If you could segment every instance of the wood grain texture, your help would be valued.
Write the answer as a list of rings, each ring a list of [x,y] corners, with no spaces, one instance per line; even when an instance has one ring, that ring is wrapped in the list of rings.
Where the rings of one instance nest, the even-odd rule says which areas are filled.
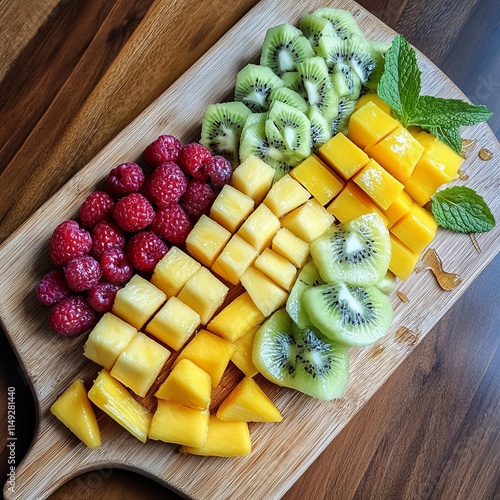
[[[433,351],[425,350],[419,354],[420,345],[408,359],[413,360],[416,355],[426,369],[424,372],[425,376],[419,377],[413,376],[413,382],[408,389],[407,384],[398,385],[398,379],[393,377],[389,381],[393,381],[392,392],[387,393],[390,394],[378,402],[382,405],[380,411],[380,419],[387,418],[395,418],[394,405],[399,403],[394,403],[395,395],[401,395],[401,404],[407,404],[407,410],[406,415],[411,417],[414,412],[416,400],[420,403],[419,398],[411,397],[411,390],[416,391],[422,391],[426,381],[431,378],[436,376],[436,373],[440,373],[439,367],[441,363],[450,362],[454,363],[452,371],[454,378],[447,398],[441,398],[439,409],[441,411],[431,413],[434,417],[424,430],[437,426],[437,431],[447,429],[448,416],[453,416],[454,401],[457,401],[468,408],[468,412],[456,418],[462,418],[463,425],[460,429],[453,432],[451,437],[442,435],[442,433],[436,432],[432,436],[432,438],[425,439],[425,434],[421,429],[417,434],[409,443],[401,437],[405,434],[392,428],[392,433],[387,430],[387,427],[382,425],[375,434],[378,438],[370,439],[371,432],[367,435],[365,429],[364,440],[365,446],[362,445],[363,439],[359,444],[357,453],[351,455],[349,452],[349,446],[346,446],[348,460],[345,459],[345,454],[343,461],[339,459],[337,468],[330,468],[331,459],[327,454],[322,466],[316,467],[316,462],[311,468],[311,472],[307,473],[304,480],[311,478],[304,490],[292,490],[290,493],[291,497],[308,495],[312,498],[312,492],[317,493],[320,499],[323,492],[323,498],[350,498],[356,495],[361,498],[369,496],[372,492],[387,498],[389,493],[394,494],[405,491],[404,486],[407,484],[408,472],[414,470],[414,475],[407,488],[407,497],[412,499],[412,492],[417,491],[423,491],[421,498],[426,498],[431,496],[433,492],[439,492],[443,494],[457,492],[455,483],[452,479],[461,478],[466,485],[457,493],[462,494],[472,491],[472,492],[483,491],[486,495],[490,492],[495,490],[491,487],[495,482],[474,481],[473,477],[477,471],[484,472],[481,468],[481,460],[474,461],[476,469],[471,468],[469,476],[460,472],[468,466],[472,457],[472,452],[470,455],[466,453],[465,463],[459,464],[459,467],[454,469],[454,464],[457,460],[456,455],[462,451],[467,451],[470,443],[470,435],[476,438],[472,441],[474,452],[478,449],[483,451],[483,458],[497,456],[495,446],[486,448],[485,446],[498,443],[495,439],[496,434],[487,425],[488,419],[484,420],[485,423],[475,427],[473,423],[476,417],[480,416],[480,410],[484,408],[488,411],[488,415],[494,415],[499,410],[495,405],[491,403],[491,399],[486,398],[486,402],[476,400],[469,395],[472,394],[482,394],[492,390],[492,384],[494,389],[494,371],[490,371],[489,377],[482,383],[474,383],[469,387],[465,388],[467,395],[461,398],[459,389],[464,389],[459,382],[463,379],[456,373],[459,373],[464,361],[468,359],[467,357],[459,357],[451,356],[451,350],[447,350],[450,357],[444,357],[442,353],[437,357],[432,355]],[[156,490],[156,486],[149,483],[144,479],[142,483],[134,474],[131,479],[127,479],[127,473],[112,472],[106,469],[102,469],[99,473],[95,472],[88,473],[87,475],[76,479],[68,485],[69,489],[62,488],[60,498],[81,494],[82,488],[85,488],[85,491],[95,495],[95,499],[102,495],[102,489],[98,488],[108,484],[115,485],[115,493],[118,498],[125,498],[120,492],[129,491],[130,497],[137,498],[142,484],[150,485],[148,490],[144,492],[144,498],[151,498],[150,494],[160,494],[165,491],[161,489]],[[395,436],[399,436],[400,441],[396,440],[395,447],[392,448],[391,457],[394,457],[394,462],[406,464],[400,469],[396,469],[393,476],[384,474],[385,482],[380,482],[378,479],[380,472],[388,469],[386,448],[387,448],[386,442]],[[493,366],[496,358],[498,364],[498,353],[497,344],[492,345],[488,344],[483,344],[477,349],[478,353],[483,353],[486,348],[491,356],[478,355],[475,359],[478,363],[483,363],[483,371],[485,366]],[[359,489],[353,488],[356,483],[356,479],[349,482],[350,488],[346,488],[346,494],[340,493],[337,487],[338,483],[339,474],[334,471],[345,470],[345,463],[349,463],[349,474],[340,474],[340,479],[347,482],[352,475],[351,470],[355,470],[358,472],[357,479],[359,485]],[[360,413],[365,415],[364,419],[357,432],[353,430],[354,434],[347,434],[346,443],[350,443],[352,449],[352,441],[356,439],[359,435],[363,436],[362,429],[367,427],[367,423],[382,421],[378,419],[371,420],[371,413],[366,413],[366,408],[370,408],[370,401]],[[103,91],[102,95],[89,92],[90,97],[87,102],[94,103],[89,105],[91,110],[95,108],[101,109],[94,115],[97,117],[107,107],[102,103],[101,98],[112,98],[114,94]],[[412,490],[411,488],[418,484],[418,471],[433,470],[428,466],[436,464],[436,471],[440,471],[427,482],[419,486],[420,490]],[[155,27],[155,16],[160,12],[165,16],[165,10],[161,11],[161,7],[162,2],[155,3],[156,11],[152,8],[148,13],[151,17],[145,19],[138,29],[142,27],[147,33],[150,22]],[[436,443],[436,436],[441,436],[443,443],[442,449],[450,448],[450,442],[453,449],[458,449],[457,454],[447,455],[445,451],[438,454],[432,453],[432,443]],[[82,180],[72,185],[77,198],[81,199],[85,195],[86,185],[86,180]],[[422,404],[421,419],[425,420],[429,413],[433,408],[433,401],[431,397],[426,406]],[[40,274],[41,268],[34,266],[25,272],[23,277],[33,280],[35,275]],[[423,457],[420,461],[416,461],[415,469],[411,469],[407,459],[408,457],[417,455],[423,453]],[[325,484],[325,477],[330,469],[334,472],[330,473],[333,477],[326,483],[330,485],[322,490],[318,490],[318,484]],[[104,88],[111,84],[112,88],[122,88],[120,87],[113,87],[116,83],[114,79],[119,77],[120,71],[112,75],[106,85],[102,84]],[[404,11],[404,7],[400,5],[396,14],[390,11],[390,15],[397,19]],[[79,136],[72,133],[67,140],[67,147],[74,146],[74,138]],[[445,331],[451,336],[454,331],[453,329],[456,325],[451,326],[444,322]],[[12,221],[17,221],[18,225],[22,220],[23,214],[17,213],[12,216]],[[441,386],[437,386],[441,393],[447,394],[446,379]],[[39,257],[38,263],[43,267],[46,263],[42,260],[46,257],[35,251]],[[363,476],[363,467],[367,468],[368,464],[372,464],[372,471]],[[454,270],[458,269],[457,264],[462,264],[460,256],[457,256],[456,261],[453,261]],[[471,348],[471,345],[464,343],[460,351],[462,354],[467,352],[467,348]],[[54,381],[54,385],[64,386],[64,380],[56,378]],[[130,56],[121,58],[117,57],[125,67]],[[415,372],[411,372],[412,368],[418,372],[419,364],[416,368],[410,364],[408,370],[411,377]],[[44,342],[39,342],[31,352],[36,353],[37,349],[43,347]],[[335,445],[345,432],[349,432],[349,425],[332,444]],[[285,20],[292,20],[293,12],[289,11],[284,17]],[[25,210],[27,204],[30,211],[30,204],[29,200],[25,199],[21,203]],[[422,441],[427,442],[426,447],[422,450],[416,445]],[[366,449],[375,449],[376,453],[368,453],[362,454],[361,451]],[[71,352],[72,348],[69,345],[61,349],[61,356],[63,356],[66,348]],[[79,204],[75,201],[69,209],[69,214]],[[139,485],[139,487],[134,494],[130,494],[130,488]],[[470,171],[477,175],[480,171],[479,166]],[[411,430],[409,426],[402,426],[403,431],[407,433]],[[53,171],[47,176],[53,180],[56,175]],[[140,145],[133,145],[134,151],[140,151]],[[124,113],[123,109],[127,106],[122,103],[122,109],[117,112],[117,114]],[[251,53],[241,55],[245,58],[252,57]],[[494,477],[495,470],[489,472],[489,477]],[[457,400],[453,399],[457,390],[459,395]],[[147,45],[152,43],[150,40],[142,50],[147,51]],[[448,340],[453,347],[457,344],[452,340]],[[24,306],[24,311],[29,310],[31,305]],[[42,456],[50,458],[50,454],[42,453]],[[95,139],[98,143],[103,138],[99,136]],[[361,455],[363,458],[360,462],[355,459]],[[207,39],[214,41],[212,33]],[[153,134],[155,129],[150,129],[147,133]],[[428,454],[435,459],[429,462]],[[135,64],[140,64],[140,58],[135,60]],[[458,429],[458,423],[455,421],[454,429]],[[407,367],[408,358],[407,360],[401,368]],[[484,486],[482,491],[481,486],[485,484],[489,484],[489,488]],[[39,201],[36,199],[31,201],[36,205]],[[49,188],[44,184],[41,191]],[[485,429],[490,429],[489,435],[486,431],[486,437],[485,438]],[[446,416],[444,419],[439,418],[442,413]],[[60,480],[51,486],[56,486],[60,484]],[[428,336],[421,345],[426,345]],[[473,374],[472,380],[479,380]],[[484,327],[488,328],[488,324],[485,320]],[[120,55],[124,52],[128,45],[120,52]],[[469,314],[468,316],[477,317],[474,311],[474,315]],[[471,277],[475,273],[471,268]],[[66,173],[66,166],[61,169]],[[1,227],[8,228],[8,223]],[[446,467],[442,467],[443,462],[447,464]],[[148,86],[142,83],[141,88]],[[450,40],[457,39],[457,37],[451,37]],[[9,182],[1,185],[9,186]],[[435,484],[432,491],[430,485]],[[62,218],[64,215],[64,209],[61,213]],[[105,74],[110,76],[110,70]],[[35,310],[33,316],[39,313]],[[302,487],[299,483],[296,487],[300,488]],[[185,130],[190,129],[188,124]],[[91,487],[96,485],[100,486],[96,488]],[[242,8],[238,6],[235,11]],[[391,427],[397,428],[397,423],[395,425]],[[10,232],[7,228],[6,235]],[[418,296],[413,298],[418,301]],[[480,296],[475,299],[480,301]],[[86,135],[84,139],[90,139]],[[312,446],[315,443],[307,443]],[[446,463],[446,457],[450,458]],[[450,496],[450,498],[456,498],[456,496]],[[383,443],[377,446],[376,443]],[[85,113],[85,117],[90,116]],[[57,183],[60,179],[55,179]],[[472,347],[477,347],[473,343]],[[54,386],[49,389],[54,390]],[[337,452],[333,454],[337,457]],[[127,462],[123,466],[127,467]],[[300,467],[305,467],[302,463]],[[144,70],[149,69],[145,66]],[[489,456],[486,450],[491,454]],[[337,483],[334,481],[337,477]],[[46,337],[41,340],[45,341]],[[77,350],[78,346],[73,349]],[[216,98],[216,94],[212,97]],[[34,181],[33,185],[37,185]],[[370,471],[370,467],[366,470]],[[463,23],[465,18],[462,18]],[[137,70],[138,74],[141,71]],[[46,235],[41,238],[46,238]],[[17,298],[12,299],[17,301]],[[463,324],[460,321],[459,325]],[[406,389],[403,392],[402,388]],[[467,480],[468,476],[471,479]],[[468,498],[464,495],[463,498]],[[378,393],[375,397],[377,399]],[[400,447],[402,450],[398,451]],[[100,83],[105,79],[103,78]],[[379,441],[376,440],[380,437]],[[95,130],[95,126],[92,130]],[[49,397],[47,393],[46,397]]]

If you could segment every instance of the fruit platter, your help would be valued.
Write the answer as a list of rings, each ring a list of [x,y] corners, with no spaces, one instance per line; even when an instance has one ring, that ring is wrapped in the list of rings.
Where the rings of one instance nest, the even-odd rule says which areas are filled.
[[[314,0],[296,5],[270,0],[259,3],[207,53],[27,221],[1,246],[2,264],[0,318],[32,388],[38,408],[38,424],[31,450],[16,472],[16,492],[4,491],[6,498],[45,497],[73,476],[95,468],[116,467],[138,471],[189,498],[276,498],[283,495],[462,294],[500,249],[494,216],[500,209],[495,185],[480,167],[500,153],[495,137],[484,122],[491,114],[484,106],[473,106],[445,75],[404,40],[355,3],[346,1],[331,6]],[[488,155],[467,157],[464,138],[474,142]],[[245,56],[232,48],[246,46]],[[146,179],[139,164],[150,168]]]

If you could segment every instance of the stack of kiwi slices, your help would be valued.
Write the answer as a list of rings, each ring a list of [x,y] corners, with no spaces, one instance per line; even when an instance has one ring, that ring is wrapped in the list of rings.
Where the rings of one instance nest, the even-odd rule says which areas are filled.
[[[202,124],[201,143],[215,154],[226,156],[234,166],[251,155],[257,155],[276,170],[276,181],[338,132],[346,130],[349,118],[361,93],[376,86],[383,70],[384,55],[389,45],[367,41],[351,13],[341,9],[323,8],[302,17],[297,27],[285,24],[270,28],[265,35],[259,64],[248,64],[237,74],[233,102],[213,104],[207,107]]]
[[[266,378],[279,385],[292,388],[322,400],[342,397],[348,380],[349,366],[348,348],[371,345],[381,339],[388,331],[393,318],[392,306],[387,293],[393,289],[387,282],[395,284],[395,279],[387,273],[390,259],[390,243],[389,234],[380,216],[374,213],[359,217],[348,223],[332,227],[310,245],[311,259],[302,269],[291,291],[286,306],[273,314],[256,332],[252,353],[255,366]]]

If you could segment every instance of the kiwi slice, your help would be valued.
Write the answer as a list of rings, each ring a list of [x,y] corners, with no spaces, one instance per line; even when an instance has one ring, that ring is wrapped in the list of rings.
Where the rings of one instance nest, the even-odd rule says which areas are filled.
[[[311,150],[315,152],[332,137],[331,123],[328,122],[321,113],[319,109],[315,104],[307,109],[306,115],[310,121],[311,135]]]
[[[331,74],[331,78],[334,89],[339,97],[347,97],[352,100],[356,100],[359,98],[361,91],[361,81],[359,77],[350,66],[344,63],[338,63]]]
[[[301,75],[296,71],[292,71],[290,72],[285,72],[281,77],[285,87],[290,89],[294,91],[299,94],[302,98],[307,99],[307,93],[303,85]]]
[[[318,46],[319,42],[322,37],[326,36],[334,37],[335,33],[333,26],[328,19],[312,14],[306,14],[299,20],[299,28],[312,46],[315,51]]]
[[[355,36],[363,36],[361,30],[352,14],[344,9],[332,8],[321,8],[313,12],[315,16],[323,17],[329,20],[332,25],[335,35],[342,39],[349,39]]]
[[[375,61],[375,67],[370,74],[368,80],[364,84],[365,87],[371,90],[376,90],[384,69],[385,59],[385,54],[390,44],[383,42],[376,42],[372,41],[368,43],[370,43],[371,49],[371,53]]]
[[[392,306],[389,297],[373,285],[351,285],[341,282],[331,282],[327,284],[305,290],[302,296],[302,302],[310,320],[324,335],[334,341],[347,346],[354,346],[358,347],[373,344],[385,335],[389,329],[393,318]]]
[[[252,64],[248,64],[238,72],[236,79],[235,90],[235,100],[242,102],[253,112],[258,113],[267,111],[269,106],[269,95],[273,89],[284,86],[283,82],[269,67]]]
[[[387,271],[387,272],[380,282],[376,283],[376,287],[384,293],[387,294],[391,293],[392,291],[396,289],[397,283],[397,279],[395,275],[390,271]]]
[[[346,135],[350,117],[354,111],[356,102],[346,96],[347,97],[341,97],[338,102],[337,115],[332,122],[332,136],[340,132],[345,133]]]
[[[313,259],[323,280],[327,282],[334,281],[342,281],[354,285],[374,285],[380,281],[387,272],[391,254],[391,247],[389,233],[381,217],[375,213],[369,213],[361,216],[347,223],[330,227],[325,233],[310,244],[310,252]]]
[[[311,325],[299,329],[288,315],[285,308],[277,310],[255,333],[252,355],[253,363],[265,378],[280,386],[291,388],[313,397],[326,400],[342,397],[348,380],[349,372],[349,356],[347,347],[332,342]]]
[[[297,63],[314,55],[314,51],[308,40],[299,29],[289,24],[284,24],[273,27],[267,30],[264,40],[261,53],[260,64],[269,67],[276,75],[280,76],[285,72],[294,70]]]
[[[233,166],[237,166],[239,159],[239,143],[242,130],[248,118],[252,113],[242,102],[228,102],[208,105],[205,111],[201,131],[201,144],[211,151],[215,155],[221,155],[227,158]]]
[[[305,113],[308,109],[308,105],[304,98],[300,94],[290,88],[284,87],[279,88],[275,89],[270,93],[269,100],[269,107],[271,108],[274,102],[278,101],[284,103],[297,109]]]

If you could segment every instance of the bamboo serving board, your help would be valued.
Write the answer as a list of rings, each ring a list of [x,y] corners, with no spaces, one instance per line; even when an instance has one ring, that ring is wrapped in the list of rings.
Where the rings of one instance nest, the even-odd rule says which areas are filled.
[[[38,303],[34,290],[39,278],[49,270],[48,243],[53,230],[63,220],[76,217],[80,204],[105,178],[111,168],[124,161],[137,161],[146,145],[163,133],[175,134],[183,143],[198,139],[204,109],[208,104],[232,99],[236,73],[246,64],[257,60],[265,32],[268,28],[285,22],[296,23],[303,14],[324,6],[346,8],[354,14],[367,38],[389,42],[396,33],[351,0],[308,0],[299,3],[291,0],[263,0],[243,18],[194,66],[125,129],[100,153],[9,238],[1,247],[0,316],[2,324],[31,384],[38,409],[38,424],[31,449],[16,471],[16,490],[13,494],[4,488],[5,499],[43,499],[69,479],[86,471],[98,468],[119,467],[142,473],[184,496],[199,499],[247,498],[274,499],[283,495],[444,314],[459,298],[500,249],[499,228],[478,236],[479,254],[468,236],[439,230],[433,245],[447,270],[458,273],[463,281],[457,289],[445,293],[428,271],[414,273],[399,288],[410,300],[403,303],[394,292],[391,296],[395,314],[392,330],[376,346],[351,350],[351,376],[344,398],[329,402],[319,401],[263,381],[264,388],[281,411],[284,419],[280,424],[249,424],[254,449],[249,456],[229,459],[180,455],[174,445],[151,441],[143,445],[105,415],[98,413],[104,445],[98,450],[89,450],[49,413],[49,408],[59,394],[78,376],[92,382],[99,368],[81,355],[85,337],[65,338],[52,333],[47,324],[47,309]],[[487,125],[483,124],[466,129],[464,137],[478,140],[462,168],[469,177],[465,184],[481,193],[497,217],[500,212],[500,174],[493,167],[500,155],[500,145]],[[423,72],[423,92],[442,97],[466,98],[438,68],[418,53],[419,65]],[[476,154],[482,146],[493,152],[494,159],[486,164]],[[224,385],[228,391],[234,380],[228,377]]]

